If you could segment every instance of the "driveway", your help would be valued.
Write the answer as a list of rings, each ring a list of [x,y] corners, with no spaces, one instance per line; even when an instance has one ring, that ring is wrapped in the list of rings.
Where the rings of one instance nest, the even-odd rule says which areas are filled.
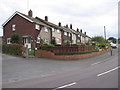
[[[71,71],[79,69],[82,69],[88,67],[97,63],[98,62],[102,61],[111,57],[110,54],[110,52],[107,52],[107,53],[94,57],[86,59],[78,60],[74,61],[76,60],[69,61],[69,60],[64,61],[62,60],[57,60],[41,58],[20,58],[7,55],[3,54],[2,55],[2,75],[3,83],[13,82],[16,81],[26,79],[37,77],[45,77],[51,75],[53,75],[64,72]],[[113,50],[113,55],[117,54],[118,50],[116,49],[117,50]]]

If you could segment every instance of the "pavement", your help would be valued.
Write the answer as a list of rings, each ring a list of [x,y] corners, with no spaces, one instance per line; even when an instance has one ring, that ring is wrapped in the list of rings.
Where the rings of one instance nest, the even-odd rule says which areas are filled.
[[[110,60],[108,59],[115,56],[118,52],[117,48],[116,50],[115,48],[113,51],[113,56],[110,55],[110,52],[108,52],[104,54],[94,57],[86,59],[78,60],[69,60],[71,61],[67,60],[68,61],[60,60],[49,59],[41,58],[23,58],[15,57],[3,54],[2,55],[2,79],[3,84],[5,83],[9,83],[16,82],[24,80],[28,80],[32,78],[45,78],[49,76],[57,75],[62,73],[71,71],[78,70],[78,69],[81,70],[85,68],[90,67],[92,65],[94,65],[101,62],[102,61],[104,62],[106,60]]]

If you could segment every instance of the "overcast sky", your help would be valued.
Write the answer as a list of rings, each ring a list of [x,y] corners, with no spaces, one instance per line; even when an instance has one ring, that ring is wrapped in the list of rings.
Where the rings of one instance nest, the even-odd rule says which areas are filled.
[[[52,22],[53,23],[58,24],[58,22],[61,22],[62,25],[71,24],[73,25],[73,29],[77,30],[75,29],[78,29],[76,28],[83,29],[83,32],[87,32],[87,35],[92,36],[90,37],[97,36],[103,36],[104,34],[104,26],[106,26],[107,37],[118,37],[118,1],[120,0],[20,0],[0,0],[0,25],[1,25],[16,11],[23,12],[21,13],[27,14],[27,13],[30,8],[33,12],[33,17],[37,16],[44,19],[44,16],[48,16],[48,21]],[[2,28],[1,26],[0,33],[0,37],[3,33],[2,32]]]

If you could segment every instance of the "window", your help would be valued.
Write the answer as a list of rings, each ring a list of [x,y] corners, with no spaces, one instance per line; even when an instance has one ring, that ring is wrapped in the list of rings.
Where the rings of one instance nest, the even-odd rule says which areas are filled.
[[[52,28],[52,32],[55,32],[55,30],[56,29]]]
[[[37,43],[40,43],[40,37],[37,37]]]
[[[57,30],[57,33],[60,33],[60,30]]]
[[[40,30],[40,25],[36,24],[35,27],[35,29]]]
[[[16,25],[14,23],[12,26],[12,31],[15,31],[16,29]]]
[[[71,36],[69,32],[68,36],[70,37]]]
[[[7,44],[11,44],[11,38],[7,38]]]
[[[80,37],[80,35],[77,36]]]
[[[64,35],[67,36],[67,32],[64,32]]]
[[[48,28],[46,27],[44,27],[44,31],[47,32],[48,32]]]
[[[49,40],[47,39],[44,40],[46,41],[44,42],[49,43]]]

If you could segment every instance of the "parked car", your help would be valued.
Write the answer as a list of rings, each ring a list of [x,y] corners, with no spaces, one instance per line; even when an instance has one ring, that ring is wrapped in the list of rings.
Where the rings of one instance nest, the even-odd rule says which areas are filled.
[[[117,45],[113,43],[110,44],[112,48],[116,49],[117,47]]]

